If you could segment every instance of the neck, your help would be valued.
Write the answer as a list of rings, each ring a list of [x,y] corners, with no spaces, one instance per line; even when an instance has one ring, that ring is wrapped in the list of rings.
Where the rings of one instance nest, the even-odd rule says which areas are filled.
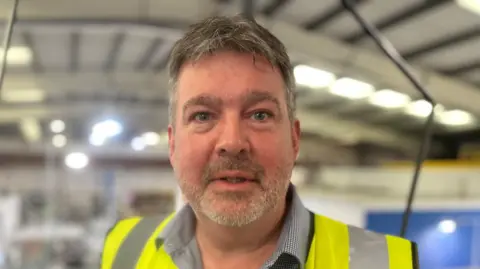
[[[282,220],[285,214],[286,208],[285,201],[259,219],[250,224],[240,227],[228,227],[217,224],[205,217],[197,217],[196,235],[199,246],[203,253],[208,253],[220,257],[227,257],[231,255],[260,253],[271,250],[272,253],[275,248],[282,229]]]

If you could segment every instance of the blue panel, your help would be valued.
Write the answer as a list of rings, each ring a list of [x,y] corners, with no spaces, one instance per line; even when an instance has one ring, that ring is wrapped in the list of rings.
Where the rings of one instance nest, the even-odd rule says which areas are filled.
[[[425,269],[441,269],[473,266],[471,254],[474,234],[474,228],[480,229],[480,227],[474,227],[472,222],[476,219],[480,219],[480,211],[444,211],[430,212],[420,211],[412,213],[407,234],[407,238],[418,243],[419,251],[420,268]],[[367,228],[373,231],[389,234],[397,235],[399,234],[402,217],[402,212],[380,212],[377,211],[368,213],[367,218]],[[457,220],[457,227],[454,233],[443,233],[439,228],[439,223],[446,219]],[[480,250],[480,245],[475,247]]]

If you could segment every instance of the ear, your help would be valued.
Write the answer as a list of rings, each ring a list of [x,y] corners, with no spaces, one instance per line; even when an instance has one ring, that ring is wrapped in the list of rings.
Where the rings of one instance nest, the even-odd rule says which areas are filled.
[[[295,156],[295,161],[298,157],[298,156],[300,148],[300,138],[301,134],[300,121],[297,119],[296,118],[294,122],[292,125],[292,143],[293,149]]]
[[[174,131],[173,126],[170,124],[169,123],[168,130],[168,135],[169,153],[169,157],[171,165],[174,166],[174,160],[175,148]]]

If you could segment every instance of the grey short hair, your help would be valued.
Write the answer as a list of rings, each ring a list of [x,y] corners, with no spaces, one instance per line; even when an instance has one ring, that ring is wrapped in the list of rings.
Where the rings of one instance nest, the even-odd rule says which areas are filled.
[[[254,21],[246,18],[240,15],[230,17],[224,16],[213,16],[190,26],[190,27],[183,37],[175,43],[170,54],[168,66],[170,86],[169,120],[173,124],[175,120],[176,94],[176,86],[180,70],[183,64],[188,61],[198,61],[202,56],[210,55],[222,51],[233,51],[243,53],[248,53],[266,58],[272,66],[277,67],[280,71],[285,84],[285,93],[288,115],[292,122],[295,117],[296,104],[295,97],[295,82],[292,65],[284,44],[269,31]]]

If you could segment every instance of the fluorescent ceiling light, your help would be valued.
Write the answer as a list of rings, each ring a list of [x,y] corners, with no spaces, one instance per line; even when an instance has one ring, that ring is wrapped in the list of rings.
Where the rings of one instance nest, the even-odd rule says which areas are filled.
[[[480,14],[480,0],[456,0],[457,4],[461,7],[475,13]]]
[[[89,143],[94,146],[101,146],[105,143],[107,139],[108,138],[103,135],[98,133],[92,133],[89,137]]]
[[[17,46],[15,47],[11,47],[8,49],[7,56],[7,64],[16,65],[25,65],[30,63],[32,59],[32,52],[29,47]],[[5,50],[4,48],[0,48],[0,61],[1,63],[4,56]]]
[[[458,126],[471,124],[474,120],[474,117],[469,113],[465,111],[459,110],[449,110],[451,111],[446,111],[440,114],[439,116],[439,120],[442,124],[454,126]]]
[[[66,156],[65,159],[65,163],[69,168],[76,169],[81,169],[86,167],[89,163],[89,158],[86,154],[79,152],[74,152],[76,153],[71,153]]]
[[[362,99],[367,97],[373,94],[375,90],[373,86],[367,83],[357,80],[350,78],[341,78],[334,83],[330,88],[330,92],[336,95],[351,99]]]
[[[37,89],[8,89],[1,91],[1,99],[6,102],[13,103],[31,103],[40,102],[44,100],[45,98],[45,93],[43,90]]]
[[[144,140],[143,137],[135,137],[131,142],[131,147],[136,151],[140,151],[144,149],[145,149],[146,145]]]
[[[92,129],[92,133],[107,138],[113,137],[119,135],[123,130],[123,129],[122,125],[118,122],[114,120],[105,120],[94,125]]]
[[[424,100],[419,100],[411,103],[406,107],[406,113],[411,115],[417,117],[423,118],[429,116],[432,110],[432,106],[428,101]],[[442,112],[444,109],[444,107],[440,105],[437,105],[435,109],[436,111],[434,112],[438,113]]]
[[[64,131],[65,129],[65,123],[61,120],[53,120],[50,124],[50,130],[54,133],[60,133]]]
[[[30,142],[35,142],[39,141],[42,135],[42,133],[40,125],[36,119],[32,118],[25,118],[20,121],[20,127],[22,134],[27,141]]]
[[[55,146],[53,147],[61,148],[65,146],[67,142],[67,139],[65,135],[61,134],[55,134],[52,139],[52,144]]]
[[[323,88],[327,87],[333,83],[336,79],[335,75],[329,72],[318,69],[305,65],[297,65],[294,69],[294,73],[295,79],[298,84],[312,88]]]
[[[102,146],[108,139],[118,135],[122,133],[123,129],[123,127],[120,122],[113,120],[109,119],[95,124],[92,128],[92,132],[89,138],[90,145],[91,144],[95,146]]]
[[[146,145],[151,146],[157,145],[160,141],[160,137],[157,133],[153,132],[147,132],[142,135],[143,140]]]
[[[154,132],[147,132],[142,135],[142,138],[147,146],[154,146],[159,144],[163,145],[167,143],[168,141],[168,137],[167,133],[158,134]]]
[[[369,102],[374,105],[386,108],[398,108],[406,106],[411,100],[409,96],[389,89],[386,89],[375,92],[369,99]]]

